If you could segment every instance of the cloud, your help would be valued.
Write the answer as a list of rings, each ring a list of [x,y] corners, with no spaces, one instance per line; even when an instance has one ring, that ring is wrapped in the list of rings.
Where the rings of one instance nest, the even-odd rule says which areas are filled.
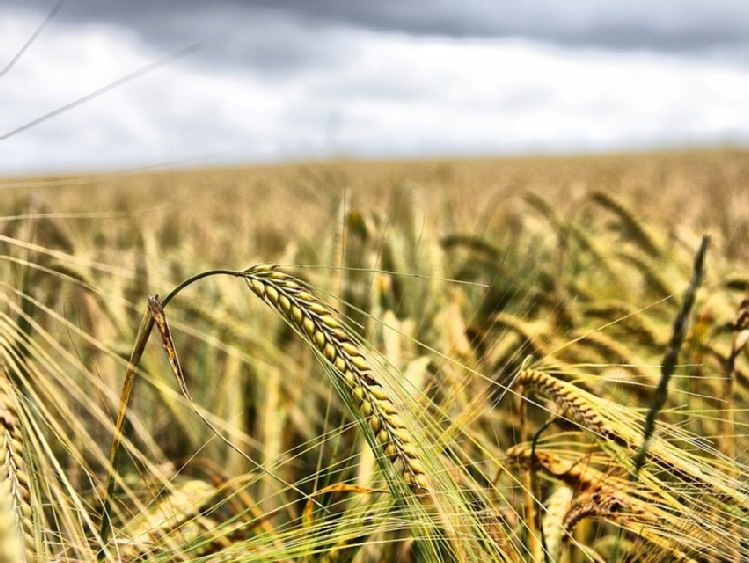
[[[68,1],[60,12],[68,19],[54,20],[0,83],[0,136],[162,57],[165,53],[202,39],[204,47],[197,55],[179,60],[3,141],[1,169],[10,170],[137,166],[204,157],[218,163],[344,156],[411,156],[548,151],[602,150],[732,142],[749,143],[749,117],[744,108],[749,92],[749,66],[726,57],[694,56],[668,51],[598,49],[511,36],[482,36],[477,30],[496,19],[479,0],[467,0],[468,12],[441,26],[442,33],[428,32],[430,20],[450,19],[452,5],[438,0],[421,24],[407,24],[417,13],[400,10],[401,18],[394,22],[395,4],[389,0],[354,11],[345,3],[321,0],[312,16],[306,3],[286,2],[273,9],[259,0],[236,9],[230,1],[209,5],[186,0],[178,4],[134,0],[127,11],[117,2]],[[8,61],[39,25],[44,13],[20,7],[0,14],[0,61]],[[554,27],[559,30],[600,26],[602,15],[585,2],[576,2]],[[695,18],[698,8],[666,18],[652,8],[653,26],[679,28]],[[472,30],[467,38],[445,30],[463,24]],[[556,8],[549,4],[550,15],[535,27],[552,26]],[[509,2],[504,4],[522,13],[524,4]],[[634,9],[633,21],[647,13]],[[514,17],[516,28],[526,20]]]
[[[621,2],[610,0],[573,0],[566,2],[555,0],[466,0],[460,3],[449,0],[435,0],[405,3],[398,0],[384,0],[364,4],[345,0],[325,0],[314,2],[299,0],[280,2],[273,0],[260,0],[255,6],[273,7],[294,14],[303,14],[305,19],[339,23],[374,31],[399,32],[413,36],[430,36],[467,39],[487,39],[520,38],[566,46],[590,46],[608,49],[649,50],[667,52],[694,51],[748,43],[746,31],[749,22],[749,7],[742,0],[680,3],[677,10],[673,3],[636,0]]]
[[[373,152],[386,153],[392,145],[404,152],[416,154],[421,150],[460,153],[535,150],[605,149],[623,145],[633,147],[663,143],[684,144],[708,138],[713,141],[734,130],[749,131],[749,119],[741,114],[741,97],[749,93],[749,75],[743,71],[639,54],[602,55],[592,52],[575,54],[532,43],[511,41],[486,41],[462,42],[393,40],[372,46],[366,66],[370,72],[347,76],[347,86],[362,93],[379,83],[397,80],[396,75],[408,76],[416,95],[407,97],[360,96],[340,98],[345,117],[340,133],[345,146],[367,145]],[[324,89],[333,94],[339,89],[329,83]],[[396,69],[388,62],[398,60]]]
[[[320,43],[297,43],[292,32],[299,27],[329,30],[341,27],[383,33],[395,33],[416,37],[435,37],[469,39],[495,39],[518,38],[570,47],[592,47],[615,50],[644,50],[667,53],[706,53],[746,48],[749,41],[749,5],[743,0],[722,0],[678,3],[647,0],[571,0],[565,3],[554,0],[445,0],[353,2],[348,0],[215,0],[208,2],[204,0],[68,0],[56,18],[71,24],[100,23],[135,30],[146,43],[156,47],[175,42],[193,42],[198,38],[216,45],[230,61],[273,61],[288,48],[292,56],[304,58],[307,50],[314,54]],[[42,10],[51,8],[52,0],[6,0],[9,4]],[[235,57],[240,52],[231,48],[238,45],[247,57]],[[280,63],[288,63],[288,59],[281,56]],[[269,44],[280,48],[268,50]]]
[[[749,70],[742,66],[640,52],[610,52],[587,49],[572,50],[534,41],[511,39],[464,39],[384,33],[341,27],[302,26],[293,19],[286,21],[286,32],[299,35],[296,45],[309,44],[307,52],[275,42],[284,72],[253,68],[239,70],[234,66],[186,59],[157,70],[62,115],[3,141],[5,170],[134,166],[207,156],[213,162],[236,162],[335,156],[375,156],[440,155],[508,152],[597,150],[749,140],[749,118],[744,107],[749,95]],[[130,29],[94,22],[49,28],[2,81],[0,132],[8,131],[153,61],[159,54]],[[25,11],[0,19],[0,33],[6,45],[20,45],[39,21]],[[271,38],[278,29],[259,29],[259,37]],[[220,30],[223,16],[215,14],[216,20],[205,25]],[[229,37],[226,44],[236,41],[240,51],[244,38]]]

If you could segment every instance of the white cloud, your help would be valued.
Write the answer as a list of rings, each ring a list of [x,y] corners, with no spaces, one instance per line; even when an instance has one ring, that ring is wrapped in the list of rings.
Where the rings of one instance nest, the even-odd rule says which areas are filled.
[[[211,65],[186,59],[161,68],[70,111],[9,138],[0,144],[0,171],[142,165],[204,156],[231,161],[316,157],[336,155],[384,156],[610,149],[736,141],[749,142],[749,115],[744,108],[749,95],[749,68],[731,63],[699,61],[662,55],[564,49],[515,40],[454,40],[336,29],[334,43],[347,51],[335,64],[300,66],[273,75],[234,65]],[[50,27],[0,82],[0,135],[5,133],[161,57],[145,49],[135,35],[104,25]],[[0,16],[0,61],[9,60],[39,22],[22,12]],[[297,28],[307,42],[324,42],[330,30]]]

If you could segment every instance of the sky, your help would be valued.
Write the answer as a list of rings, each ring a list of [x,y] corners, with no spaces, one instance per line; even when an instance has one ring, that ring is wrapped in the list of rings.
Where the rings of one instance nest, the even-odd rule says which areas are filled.
[[[749,3],[744,0],[616,0],[410,0],[210,0],[0,0],[0,174],[213,165],[345,158],[417,158],[543,153],[605,152],[704,146],[749,146]]]

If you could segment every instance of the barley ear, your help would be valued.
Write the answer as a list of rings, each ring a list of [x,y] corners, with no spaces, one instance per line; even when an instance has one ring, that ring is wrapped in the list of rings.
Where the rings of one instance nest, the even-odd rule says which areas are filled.
[[[15,561],[33,561],[35,557],[35,532],[31,502],[31,490],[29,477],[24,459],[23,437],[18,418],[18,407],[15,392],[7,376],[0,374],[0,456],[0,502],[8,503],[11,510],[11,531],[5,528],[3,533],[7,536],[2,549],[13,550],[13,541],[10,536],[16,536],[16,541],[22,544],[21,557]],[[8,510],[0,510],[4,517]]]
[[[374,436],[377,443],[385,455],[393,464],[397,473],[414,489],[427,489],[424,465],[419,458],[418,450],[394,403],[380,382],[368,359],[357,345],[355,337],[346,326],[337,320],[335,312],[306,286],[294,277],[280,270],[274,265],[257,265],[243,272],[243,276],[251,290],[295,328],[332,368],[331,373],[338,379],[336,388],[349,395],[343,399],[352,401]]]

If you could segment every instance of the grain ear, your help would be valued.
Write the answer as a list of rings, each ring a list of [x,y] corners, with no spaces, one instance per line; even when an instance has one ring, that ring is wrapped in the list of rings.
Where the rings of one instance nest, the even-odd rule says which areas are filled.
[[[19,424],[17,400],[10,381],[5,374],[0,374],[0,457],[0,501],[7,505],[12,515],[10,524],[11,528],[5,530],[7,536],[4,549],[9,552],[16,551],[15,543],[18,539],[22,545],[21,558],[9,559],[7,561],[33,561],[35,557],[35,537],[31,499],[31,488],[24,458],[24,448],[23,435]],[[0,512],[5,512],[0,506]]]
[[[280,270],[274,265],[257,265],[243,272],[243,276],[251,290],[268,305],[280,314],[305,337],[310,344],[332,368],[332,372],[339,378],[340,388],[346,390],[349,396],[343,399],[353,402],[365,420],[386,457],[390,460],[405,482],[416,489],[427,489],[427,483],[424,466],[418,455],[418,451],[395,405],[378,379],[369,361],[346,326],[337,320],[335,311],[318,297],[313,291],[291,275]]]
[[[533,392],[554,402],[563,414],[571,420],[602,438],[612,438],[616,436],[615,432],[607,426],[607,422],[586,398],[583,391],[574,385],[560,380],[544,372],[531,369],[526,369],[521,372],[516,381],[516,385],[526,392]]]

